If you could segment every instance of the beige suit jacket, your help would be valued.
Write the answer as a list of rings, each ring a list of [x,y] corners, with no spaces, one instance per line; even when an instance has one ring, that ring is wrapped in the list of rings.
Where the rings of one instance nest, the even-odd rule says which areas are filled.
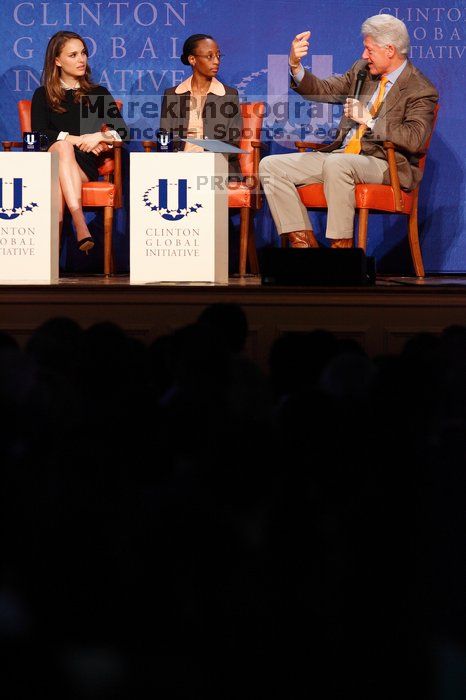
[[[386,159],[386,152],[383,146],[383,140],[392,141],[396,147],[396,159],[402,188],[409,191],[415,188],[422,178],[422,171],[418,168],[419,159],[423,155],[425,144],[432,131],[435,106],[438,100],[438,92],[429,80],[415,67],[409,61],[384,100],[376,116],[377,120],[373,131],[366,131],[361,142],[361,153]],[[291,87],[306,99],[317,102],[344,103],[347,97],[354,94],[358,70],[367,68],[367,61],[359,60],[343,75],[320,79],[306,70],[303,79],[298,85],[292,81]],[[323,152],[330,152],[340,147],[346,135],[355,123],[343,116],[339,126],[336,140],[325,148]],[[377,88],[378,81],[368,74],[360,98],[363,104],[367,103]],[[384,181],[389,182],[388,169]]]

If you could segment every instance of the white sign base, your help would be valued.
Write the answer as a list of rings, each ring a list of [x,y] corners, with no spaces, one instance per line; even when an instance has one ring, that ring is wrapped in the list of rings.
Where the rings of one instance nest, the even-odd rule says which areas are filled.
[[[130,153],[130,283],[178,282],[205,282],[228,283],[228,160],[223,154],[207,153]]]
[[[58,154],[43,152],[2,152],[0,156],[0,283],[16,284],[57,283],[59,270],[58,195]]]

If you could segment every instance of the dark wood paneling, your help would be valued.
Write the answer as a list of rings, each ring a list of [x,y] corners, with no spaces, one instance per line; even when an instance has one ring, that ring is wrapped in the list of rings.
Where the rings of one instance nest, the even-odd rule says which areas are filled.
[[[406,340],[420,331],[439,332],[450,324],[466,324],[466,286],[416,285],[408,286],[382,281],[372,288],[334,288],[262,287],[257,279],[234,280],[228,285],[130,285],[125,277],[108,280],[96,277],[65,280],[54,286],[22,286],[4,285],[0,287],[0,329],[11,333],[22,345],[40,323],[54,316],[69,316],[85,327],[100,321],[114,321],[131,335],[147,342],[195,320],[207,305],[218,302],[239,303],[247,315],[250,331],[247,347],[248,355],[265,368],[270,348],[275,339],[285,332],[304,332],[319,328],[334,332],[338,337],[356,339],[371,356],[383,353],[398,352]]]

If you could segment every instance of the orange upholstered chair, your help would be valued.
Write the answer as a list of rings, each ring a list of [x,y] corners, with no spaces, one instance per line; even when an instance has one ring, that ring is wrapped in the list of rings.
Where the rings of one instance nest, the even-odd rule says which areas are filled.
[[[241,111],[243,123],[240,148],[248,152],[239,155],[240,167],[244,182],[230,182],[228,190],[228,208],[238,208],[240,212],[240,238],[239,275],[243,277],[246,273],[246,263],[248,258],[251,274],[259,274],[259,268],[254,237],[253,213],[260,208],[262,204],[258,171],[262,144],[260,140],[265,107],[265,102],[241,103]]]
[[[368,219],[370,211],[401,214],[405,215],[408,219],[408,238],[414,270],[417,277],[423,278],[425,274],[419,240],[418,225],[418,208],[419,186],[409,193],[401,190],[395,158],[395,145],[387,140],[383,145],[387,151],[390,179],[390,185],[368,184],[357,184],[355,190],[355,205],[359,215],[357,246],[366,252]],[[312,184],[298,187],[299,196],[304,205],[308,208],[327,209],[327,204],[322,184]],[[436,105],[432,131],[423,148],[424,153],[419,162],[420,169],[424,171],[427,152],[437,117],[439,106]],[[306,142],[295,142],[298,152],[304,152],[308,148],[318,148],[320,144],[313,144]]]
[[[247,260],[248,258],[251,273],[258,274],[259,268],[254,237],[253,218],[253,212],[260,208],[262,204],[258,171],[261,147],[260,137],[265,109],[265,102],[253,102],[240,104],[243,123],[242,130],[242,135],[239,146],[248,153],[239,154],[240,169],[244,180],[240,182],[230,182],[228,188],[228,208],[240,209],[240,238],[239,271],[240,276],[245,276]],[[145,152],[149,152],[156,146],[154,141],[144,141],[143,145]]]
[[[114,147],[100,156],[99,173],[104,179],[100,181],[83,183],[82,190],[82,206],[89,208],[104,208],[104,275],[109,276],[113,271],[112,241],[113,219],[114,210],[122,206],[121,142],[114,142]],[[21,133],[31,130],[31,100],[20,100],[18,104],[18,111]],[[4,150],[10,151],[12,147],[22,147],[22,142],[6,142],[2,143]],[[116,101],[119,110],[123,109],[121,101]]]

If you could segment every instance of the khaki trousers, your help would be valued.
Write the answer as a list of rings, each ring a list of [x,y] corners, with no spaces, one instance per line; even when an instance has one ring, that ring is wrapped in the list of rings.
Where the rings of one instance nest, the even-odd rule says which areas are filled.
[[[384,160],[371,156],[356,154],[347,154],[342,151],[335,151],[331,153],[298,153],[268,156],[260,162],[259,172],[264,191],[278,232],[280,234],[303,230],[312,230],[307,210],[302,203],[296,189],[299,185],[323,183],[328,209],[326,236],[331,239],[353,238],[355,203],[354,197],[355,184],[366,183],[382,184],[384,174],[389,164]]]

